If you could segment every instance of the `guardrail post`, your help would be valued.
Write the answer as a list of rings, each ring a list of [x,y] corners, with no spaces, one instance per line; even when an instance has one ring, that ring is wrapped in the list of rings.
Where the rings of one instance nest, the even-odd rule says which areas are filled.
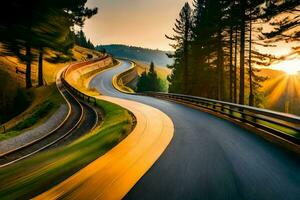
[[[232,109],[233,109],[230,105],[229,108],[229,113],[232,117],[233,113]]]
[[[224,112],[224,106],[225,105],[221,104],[221,112]]]
[[[241,113],[241,118],[244,119],[245,119],[246,116],[245,115],[243,109],[239,109]]]
[[[256,116],[252,116],[252,119],[255,124],[257,121],[257,120]]]
[[[216,106],[214,102],[212,106],[213,110],[216,110]]]

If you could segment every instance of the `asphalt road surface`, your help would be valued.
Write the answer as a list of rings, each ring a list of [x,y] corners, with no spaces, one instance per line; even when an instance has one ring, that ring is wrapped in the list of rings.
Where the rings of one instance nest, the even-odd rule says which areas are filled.
[[[243,129],[232,123],[203,112],[175,103],[148,97],[123,94],[115,90],[112,85],[112,77],[116,74],[122,72],[130,67],[130,63],[123,61],[120,66],[107,71],[98,75],[91,81],[90,86],[95,88],[105,95],[137,101],[157,108],[166,113],[172,119],[175,126],[175,131],[174,136],[169,146],[160,158],[144,176],[139,181],[126,196],[125,199],[201,199],[240,199],[277,200],[287,199],[300,200],[300,157],[266,141],[253,133]]]

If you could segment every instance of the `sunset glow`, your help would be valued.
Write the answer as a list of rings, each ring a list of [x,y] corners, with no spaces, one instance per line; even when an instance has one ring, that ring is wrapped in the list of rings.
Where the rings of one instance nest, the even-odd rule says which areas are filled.
[[[39,200],[50,199],[117,200],[125,199],[129,200],[152,199],[163,200],[184,199],[188,200],[199,199],[237,200],[244,199],[265,200],[300,199],[300,10],[300,0],[64,0],[1,0],[0,15],[0,200],[27,199]]]
[[[165,34],[172,35],[173,33],[172,27],[174,26],[174,21],[178,15],[179,11],[186,1],[187,0],[153,0],[149,1],[133,0],[120,0],[116,1],[106,0],[88,0],[87,6],[92,7],[99,6],[99,13],[95,16],[87,21],[84,27],[84,31],[94,44],[123,44],[143,47],[155,49],[172,50],[172,49],[169,45],[169,41],[165,38]],[[188,0],[191,4],[193,0]]]
[[[291,60],[287,60],[280,62],[279,63],[272,66],[273,69],[283,71],[287,74],[290,75],[297,75],[295,74],[299,73],[300,69],[300,59],[295,59]]]

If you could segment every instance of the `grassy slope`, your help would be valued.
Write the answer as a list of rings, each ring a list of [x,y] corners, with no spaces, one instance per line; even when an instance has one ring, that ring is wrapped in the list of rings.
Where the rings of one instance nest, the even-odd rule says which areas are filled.
[[[67,65],[67,63],[52,64],[44,60],[44,78],[48,86],[44,87],[37,88],[33,88],[29,91],[33,96],[31,104],[26,110],[16,117],[4,124],[8,132],[4,134],[0,134],[0,141],[16,136],[39,125],[43,123],[58,109],[60,104],[64,103],[64,99],[60,95],[55,85],[55,80],[57,72]],[[24,64],[19,63],[17,59],[13,57],[0,57],[0,64],[3,70],[7,71],[14,79],[18,81],[20,86],[24,86],[24,82],[23,75],[16,75],[15,70],[16,67],[22,71],[26,70]],[[87,56],[87,54],[92,54],[98,57],[99,53],[94,51],[93,51],[77,46],[75,46],[73,50],[74,58],[79,61],[84,60]],[[36,79],[37,73],[36,74],[37,67],[35,62],[32,67],[32,75],[33,83],[36,83]],[[43,105],[49,103],[53,105],[48,107],[50,109],[45,109]],[[23,123],[28,124],[20,129],[19,125]],[[14,127],[19,126],[19,129]],[[44,108],[45,112],[42,112]]]
[[[97,103],[103,110],[105,114],[104,122],[102,126],[97,128],[91,133],[83,137],[77,141],[65,147],[52,150],[47,152],[41,153],[35,156],[0,170],[0,193],[1,199],[14,199],[23,198],[27,199],[45,191],[68,177],[102,155],[126,137],[132,128],[132,117],[127,111],[119,106],[103,101],[98,101]]]
[[[32,90],[34,100],[28,109],[15,118],[6,123],[7,131],[5,134],[0,134],[0,141],[22,134],[25,131],[32,129],[45,122],[58,109],[60,104],[64,101],[54,84],[47,87],[36,88]]]
[[[18,88],[18,84],[16,83],[14,78],[0,67],[0,78],[1,82],[0,87],[0,124],[1,124],[12,118],[17,115],[28,107],[31,101],[31,95],[23,89]],[[18,99],[22,99],[22,101],[17,104],[16,103]]]
[[[62,181],[105,153],[121,141],[129,134],[133,127],[132,115],[126,110],[117,105],[102,101],[98,101],[97,104],[103,111],[105,115],[103,124],[95,129],[95,130],[67,146],[41,153],[0,170],[0,193],[1,199],[16,199],[23,198],[27,199],[43,192]],[[52,85],[49,87],[34,89],[36,93],[36,97],[33,104],[29,110],[35,110],[34,107],[42,104],[44,98],[49,100],[53,91],[54,84],[50,84]],[[66,64],[58,66],[45,65],[46,73],[45,78],[54,83],[55,73]],[[75,55],[79,56],[84,55],[87,50],[79,48]],[[28,118],[32,117],[32,114],[25,114]],[[58,94],[56,91],[54,94]]]
[[[5,70],[6,71],[16,80],[17,80],[20,85],[24,87],[25,86],[25,82],[24,75],[20,74],[21,73],[16,74],[16,68],[20,69],[18,70],[24,72],[26,67],[24,63],[20,63],[17,58],[9,56],[3,56],[1,57],[0,58],[0,63],[1,69]],[[67,65],[69,63],[59,63],[53,64],[48,62],[44,60],[43,66],[44,68],[44,79],[48,86],[49,85],[55,82],[55,77],[58,71]],[[91,54],[95,56],[97,56],[101,55],[99,52],[90,50],[82,47],[76,46],[73,49],[73,56],[77,61],[81,61],[87,58],[87,54]],[[34,85],[36,84],[37,80],[37,61],[32,62],[32,80]],[[47,52],[51,55],[53,53],[49,52]]]

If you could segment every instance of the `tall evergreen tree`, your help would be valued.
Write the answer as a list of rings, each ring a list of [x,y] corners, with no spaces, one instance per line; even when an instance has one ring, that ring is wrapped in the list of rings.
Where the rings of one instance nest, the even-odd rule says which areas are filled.
[[[213,24],[212,17],[210,10],[212,6],[212,2],[209,0],[194,0],[193,4],[195,8],[193,18],[192,38],[191,45],[191,66],[193,73],[191,84],[192,90],[190,94],[195,95],[207,97],[217,96],[211,93],[217,89],[215,83],[217,83],[213,67],[212,67],[214,60],[211,59],[211,55],[214,51],[213,45],[216,41],[211,40],[215,30],[215,25]],[[209,82],[214,83],[209,85]],[[209,95],[208,91],[211,91]]]
[[[245,100],[245,59],[245,41],[246,23],[246,0],[240,0],[240,15],[241,17],[239,26],[240,28],[240,69],[240,87],[239,98],[239,102],[240,104],[244,104]]]
[[[64,26],[82,25],[85,19],[94,15],[97,11],[97,9],[89,9],[85,7],[86,0],[75,0],[77,1],[69,0],[31,0],[25,1],[19,0],[3,1],[0,14],[0,41],[2,44],[2,49],[1,53],[17,56],[20,60],[26,64],[26,87],[29,88],[32,86],[31,79],[31,64],[35,57],[32,51],[33,49],[37,50],[41,50],[46,47],[50,47],[49,43],[51,43],[54,36],[52,33],[57,33],[50,24],[54,24],[52,22],[54,16],[59,16],[65,18],[64,22],[69,22],[59,25]],[[7,18],[7,13],[14,13],[14,17]]]
[[[300,29],[299,31],[300,20],[299,16],[300,12],[300,1],[296,0],[281,1],[277,0],[268,0],[267,6],[264,11],[266,11],[264,16],[268,21],[270,26],[272,26],[273,30],[263,33],[261,39],[266,40],[267,43],[275,43],[279,41],[291,42],[300,41]],[[281,14],[289,14],[283,17],[280,17]]]
[[[192,23],[191,34],[189,44],[188,63],[188,78],[189,88],[181,88],[185,80],[183,75],[185,74],[182,54],[177,54],[174,66],[171,66],[173,73],[169,78],[171,84],[170,91],[223,100],[242,104],[259,105],[259,89],[265,78],[258,75],[259,70],[254,65],[261,65],[266,66],[272,64],[273,56],[258,52],[256,46],[267,46],[271,44],[261,43],[258,39],[268,40],[272,42],[279,40],[292,41],[297,41],[300,35],[296,28],[300,24],[299,17],[295,13],[299,12],[298,1],[292,0],[287,1],[275,0],[193,0],[194,8],[192,18]],[[257,26],[284,12],[294,13],[289,18],[269,23],[276,28],[271,33],[265,33],[260,37],[256,37],[261,30]],[[183,50],[182,46],[179,40],[174,40],[179,50]],[[300,52],[299,48],[295,47],[295,52]]]
[[[165,85],[163,81],[159,78],[155,70],[155,66],[153,62],[151,62],[149,70],[149,72],[146,72],[146,71],[142,73],[138,80],[137,87],[137,92],[145,92],[149,91],[156,92],[160,92],[165,91]]]
[[[170,84],[170,91],[179,91],[182,93],[188,93],[189,77],[189,53],[191,34],[191,30],[192,26],[191,17],[192,12],[189,4],[185,2],[185,4],[181,11],[179,15],[179,19],[176,20],[175,28],[173,29],[176,35],[170,36],[165,36],[176,43],[170,45],[175,49],[175,53],[172,55],[167,55],[171,58],[174,58],[175,61],[173,65],[169,66],[173,71],[171,75],[168,78]]]

